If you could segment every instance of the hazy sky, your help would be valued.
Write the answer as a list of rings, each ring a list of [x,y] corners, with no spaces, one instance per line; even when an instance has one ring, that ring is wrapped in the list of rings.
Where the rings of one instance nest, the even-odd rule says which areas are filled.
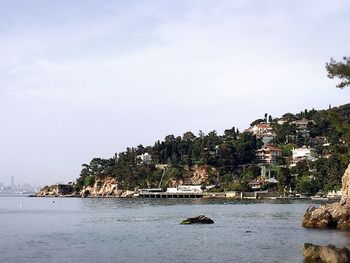
[[[286,112],[298,112],[306,108],[321,109],[349,102],[350,90],[335,89],[335,82],[326,78],[325,63],[332,57],[337,59],[350,54],[350,2],[346,0],[321,1],[289,0],[282,1],[248,0],[236,1],[228,0],[124,1],[93,1],[87,0],[33,1],[0,0],[0,181],[9,184],[11,174],[17,182],[34,182],[43,184],[74,180],[79,174],[82,163],[87,163],[94,157],[108,158],[130,146],[153,144],[155,140],[162,139],[168,134],[180,135],[189,130],[194,132],[216,130],[220,133],[226,128],[234,126],[243,129],[266,112],[276,117]]]

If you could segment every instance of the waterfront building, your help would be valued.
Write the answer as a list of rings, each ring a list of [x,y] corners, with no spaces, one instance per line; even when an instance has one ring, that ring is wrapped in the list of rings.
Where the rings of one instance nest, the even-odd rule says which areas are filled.
[[[264,182],[263,180],[259,179],[255,179],[248,183],[248,184],[251,188],[253,190],[260,190]]]
[[[201,185],[181,185],[176,188],[167,188],[167,193],[201,193],[203,192],[202,187]]]

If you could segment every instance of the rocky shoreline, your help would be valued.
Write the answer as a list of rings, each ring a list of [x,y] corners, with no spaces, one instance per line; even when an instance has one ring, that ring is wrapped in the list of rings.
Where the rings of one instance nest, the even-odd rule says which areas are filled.
[[[348,248],[344,247],[342,248],[338,248],[334,246],[330,245],[323,246],[315,245],[309,243],[305,243],[302,248],[305,261],[303,262],[322,262],[341,263],[345,263],[350,262],[350,252]]]
[[[345,230],[350,230],[350,163],[342,178],[342,197],[339,203],[337,203],[326,205],[322,205],[317,208],[313,206],[309,207],[306,212],[303,219],[302,227],[313,228],[335,228]]]

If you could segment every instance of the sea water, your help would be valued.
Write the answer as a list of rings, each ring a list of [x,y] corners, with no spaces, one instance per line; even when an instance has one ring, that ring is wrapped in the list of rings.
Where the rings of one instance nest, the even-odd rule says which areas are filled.
[[[322,245],[330,244],[350,247],[350,235],[346,232],[334,230],[324,230],[306,229],[301,227],[302,216],[311,203],[304,202],[250,201],[187,199],[155,199],[67,198],[0,197],[0,262],[163,262],[303,262],[301,246],[307,242]],[[180,225],[181,219],[204,214],[216,222],[210,225]]]

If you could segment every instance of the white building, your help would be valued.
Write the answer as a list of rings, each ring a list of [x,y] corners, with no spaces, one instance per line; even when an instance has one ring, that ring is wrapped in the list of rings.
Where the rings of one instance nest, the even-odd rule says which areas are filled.
[[[318,156],[318,155],[315,149],[308,147],[304,146],[300,148],[296,148],[292,150],[292,155],[293,159],[299,160],[302,159],[311,160],[315,160]]]
[[[201,185],[182,185],[175,188],[167,188],[167,193],[201,193],[204,191],[201,189]]]
[[[273,130],[269,123],[259,123],[261,124],[257,124],[250,128],[251,132],[256,135],[260,135],[268,132],[272,132]]]
[[[300,148],[296,148],[292,150],[292,158],[293,158],[290,164],[291,167],[296,166],[299,161],[303,160],[314,161],[317,159],[318,155],[315,149],[308,147],[304,146]]]
[[[152,161],[152,159],[151,154],[150,156],[147,152],[143,154],[137,156],[137,158],[141,159],[142,163],[150,164]]]

